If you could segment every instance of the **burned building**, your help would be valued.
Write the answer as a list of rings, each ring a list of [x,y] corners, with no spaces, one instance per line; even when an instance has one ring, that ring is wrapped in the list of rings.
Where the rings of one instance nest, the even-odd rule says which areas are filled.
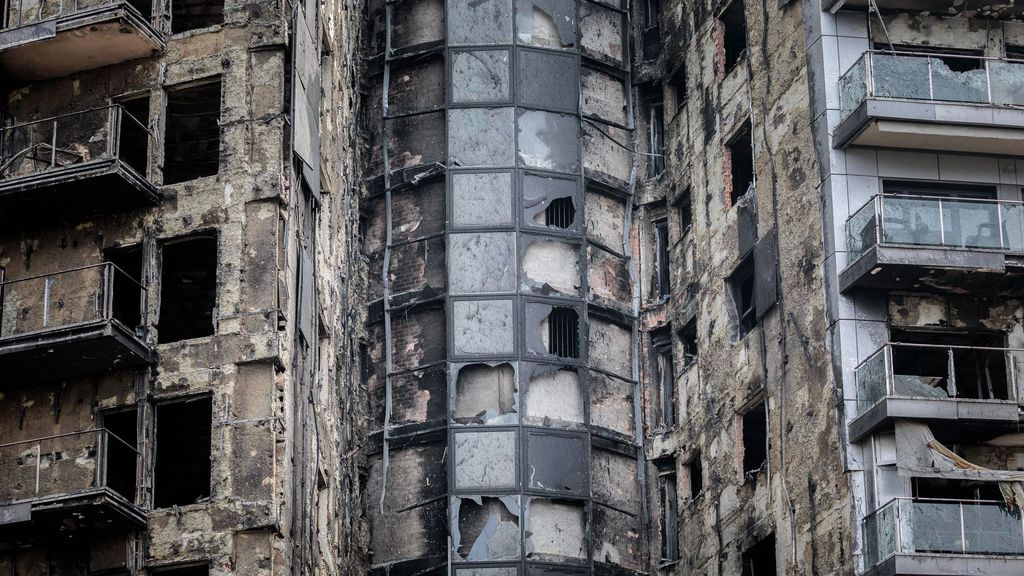
[[[360,393],[357,362],[359,318],[350,318],[350,297],[363,297],[358,282],[357,208],[354,139],[359,65],[353,52],[359,29],[359,5],[339,0],[302,4],[212,0],[48,2],[20,0],[4,3],[0,45],[0,106],[4,115],[0,148],[0,572],[11,575],[348,573],[365,547],[357,508]]]

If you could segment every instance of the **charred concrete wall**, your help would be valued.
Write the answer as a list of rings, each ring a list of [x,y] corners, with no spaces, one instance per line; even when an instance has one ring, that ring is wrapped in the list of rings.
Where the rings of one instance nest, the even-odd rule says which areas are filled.
[[[359,367],[364,281],[360,267],[356,186],[359,63],[354,56],[361,24],[358,4],[332,1],[307,7],[227,1],[221,23],[171,34],[172,4],[153,6],[155,27],[165,36],[166,50],[154,56],[31,83],[6,82],[3,104],[8,137],[34,134],[25,123],[122,103],[150,133],[140,146],[108,123],[91,124],[83,114],[61,122],[62,151],[89,162],[91,143],[121,137],[122,151],[134,145],[144,160],[131,168],[159,190],[159,206],[86,217],[74,215],[4,232],[0,241],[0,262],[7,282],[44,275],[45,282],[8,285],[3,318],[5,329],[16,330],[47,305],[88,321],[106,279],[79,274],[71,283],[58,273],[115,259],[120,267],[131,261],[145,290],[143,317],[135,337],[154,353],[151,367],[127,370],[113,363],[93,375],[40,382],[5,381],[0,397],[5,502],[55,502],[54,510],[79,511],[78,492],[111,492],[115,476],[131,485],[106,498],[142,517],[143,525],[121,530],[108,526],[94,535],[67,529],[25,539],[5,532],[0,551],[0,570],[14,574],[147,573],[189,568],[216,574],[355,573],[364,563],[365,531],[358,510],[364,417]],[[206,117],[205,145],[212,141],[214,162],[205,174],[178,181],[181,115]],[[208,280],[214,303],[198,333],[170,339],[174,319],[167,301]],[[109,440],[82,440],[96,430],[105,431],[128,409],[136,425],[117,429],[137,451],[129,471],[111,469]],[[184,500],[161,505],[166,487],[203,477],[190,467],[207,459],[209,485]],[[180,269],[168,259],[181,239],[209,238],[203,251],[188,252]],[[102,193],[104,182],[68,176],[62,186],[78,186],[81,194]],[[192,86],[213,86],[207,97],[186,99],[186,112],[175,105]],[[183,418],[171,408],[208,402],[208,414]],[[182,454],[180,471],[165,456],[179,445],[198,449],[198,454]],[[25,534],[48,517],[34,512],[15,525]],[[20,473],[41,467],[48,482],[39,483]],[[213,262],[214,275],[195,272],[204,258]],[[103,476],[85,477],[80,471],[100,467]],[[209,440],[188,445],[187,433]],[[51,170],[53,180],[64,178],[62,170]]]

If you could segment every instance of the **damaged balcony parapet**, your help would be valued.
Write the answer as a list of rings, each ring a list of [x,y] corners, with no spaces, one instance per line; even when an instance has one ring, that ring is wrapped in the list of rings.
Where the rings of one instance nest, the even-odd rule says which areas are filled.
[[[28,278],[8,280],[0,284],[0,371],[8,385],[74,377],[109,371],[140,368],[152,361],[152,349],[145,339],[147,288],[110,262]]]
[[[1019,147],[1024,134],[1024,62],[1013,59],[940,55],[909,52],[869,51],[839,79],[842,119],[835,131],[835,147],[868,146],[992,154]]]
[[[34,537],[78,530],[89,532],[128,532],[146,528],[145,511],[135,504],[138,455],[134,440],[120,438],[107,429],[95,429],[3,444],[0,448],[0,539],[4,544],[14,544]]]
[[[1024,16],[1024,7],[1018,3],[1008,1],[979,3],[966,3],[961,0],[823,0],[821,9],[830,11],[834,13],[840,10],[856,10],[865,11],[877,9],[883,12],[902,12],[965,16],[973,18],[1018,19]]]
[[[9,78],[21,81],[35,81],[63,76],[154,55],[165,49],[163,35],[152,22],[152,6],[121,0],[94,0],[82,2],[42,3],[30,12],[31,4],[23,0],[7,0],[4,4],[4,25],[0,33],[0,69]]]
[[[161,195],[149,178],[150,151],[154,149],[154,136],[143,121],[134,117],[118,104],[14,125],[2,129],[0,139],[0,227],[6,230],[61,218],[80,218],[156,205]]]

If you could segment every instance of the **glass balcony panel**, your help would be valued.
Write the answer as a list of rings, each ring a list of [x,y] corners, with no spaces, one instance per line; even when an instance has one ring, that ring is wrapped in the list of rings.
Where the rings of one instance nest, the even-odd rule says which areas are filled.
[[[1024,62],[1010,61],[990,61],[989,66],[989,81],[991,85],[992,103],[998,105],[1024,105]]]
[[[909,197],[883,196],[881,200],[882,238],[883,243],[939,246],[943,245],[943,235],[940,216],[940,206],[938,200]]]
[[[984,103],[988,102],[988,81],[984,61],[979,58],[928,58],[932,71],[932,99],[942,101]]]
[[[964,544],[961,528],[960,505],[956,502],[948,502],[900,501],[909,504],[901,506],[901,513],[910,512],[909,522],[901,526],[903,547],[905,552],[926,553],[942,553],[963,554]]]
[[[999,249],[1002,244],[999,223],[999,205],[995,202],[981,202],[961,200],[942,201],[943,233],[946,246],[966,248]]]
[[[854,65],[840,80],[840,95],[842,116],[845,117],[855,109],[866,99],[868,91],[867,76],[868,57],[866,56]]]
[[[869,409],[886,396],[888,369],[886,365],[886,349],[884,348],[876,353],[858,367],[856,373],[858,412],[862,413]]]
[[[965,503],[962,505],[965,540],[965,552],[974,554],[1017,555],[1024,555],[1024,533],[1019,512],[1012,513],[1003,505],[996,503]]]
[[[896,527],[897,511],[896,500],[886,505],[869,516],[865,519],[865,561],[867,566],[873,566],[897,552],[897,531]]]
[[[929,68],[928,58],[916,56],[904,56],[876,53],[872,58],[874,96],[886,98],[924,99],[930,99]]]
[[[1004,249],[1011,252],[1024,252],[1024,204],[1016,202],[1003,202],[1000,207],[1004,239]],[[1024,92],[1024,86],[1020,89]]]
[[[949,373],[949,351],[945,348],[898,345],[891,345],[893,390],[895,396],[917,398],[948,399]]]
[[[875,212],[875,201],[873,200],[863,207],[847,221],[847,248],[850,262],[855,261],[877,243],[877,234]]]

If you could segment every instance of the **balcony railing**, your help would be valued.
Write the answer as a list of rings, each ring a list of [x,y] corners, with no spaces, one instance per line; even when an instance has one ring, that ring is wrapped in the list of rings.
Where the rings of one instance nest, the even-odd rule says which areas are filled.
[[[14,28],[53,20],[91,10],[105,8],[117,5],[127,5],[138,11],[139,15],[148,19],[151,13],[151,4],[142,1],[126,2],[122,0],[4,0],[4,11],[3,28]]]
[[[893,555],[936,554],[999,556],[1024,556],[1024,514],[1012,512],[1001,502],[896,498],[881,508],[867,516],[863,522],[866,568],[871,568]]]
[[[27,177],[58,170],[69,169],[102,161],[119,160],[135,171],[139,177],[146,178],[148,173],[148,153],[152,146],[153,134],[143,123],[117,104],[0,128],[0,181]]]
[[[934,400],[967,399],[982,401],[1012,401],[1017,399],[1015,366],[1018,360],[1024,360],[1024,349],[889,343],[870,356],[855,369],[858,414],[862,414],[886,398],[927,399]]]
[[[983,104],[999,106],[1024,106],[1024,61],[981,57],[936,55],[907,52],[869,51],[840,78],[840,96],[843,119],[868,98]]]
[[[6,340],[15,339],[102,322],[114,321],[133,334],[140,336],[146,321],[146,287],[110,262],[60,272],[0,283],[0,347]]]
[[[854,262],[876,245],[902,245],[1024,253],[1024,203],[1012,201],[923,196],[881,194],[874,197],[847,220],[847,249],[850,263]]]
[[[68,498],[99,489],[107,488],[120,495],[130,504],[134,504],[138,451],[133,445],[105,428],[16,442],[0,444],[0,505],[44,499]]]

